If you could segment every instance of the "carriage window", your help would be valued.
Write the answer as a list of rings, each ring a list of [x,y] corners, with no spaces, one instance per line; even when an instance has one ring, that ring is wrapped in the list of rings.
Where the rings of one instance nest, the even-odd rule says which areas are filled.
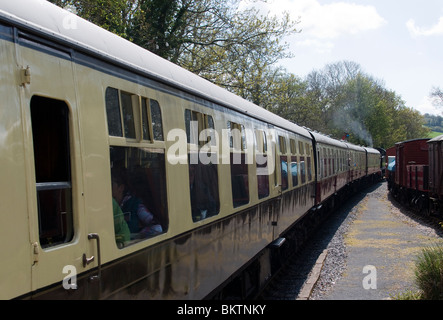
[[[307,157],[306,162],[307,171],[308,177],[308,181],[312,181],[312,176],[311,157]]]
[[[284,190],[288,189],[288,157],[285,155],[281,155],[280,158],[281,179],[281,184],[282,190]],[[286,140],[284,136],[279,136],[279,149],[281,154],[286,154],[287,152]]]
[[[269,186],[269,175],[268,170],[269,172],[267,161],[267,155],[263,154],[262,155],[258,155],[255,157],[260,158],[259,162],[257,158],[257,175],[258,195],[259,199],[262,199],[270,195]]]
[[[149,110],[148,103],[147,99],[143,98],[142,101],[142,129],[143,139],[151,141],[152,134],[151,131],[149,124],[150,123],[149,118]]]
[[[313,151],[311,147],[308,143],[305,144],[306,148],[305,148],[307,156],[306,159],[306,163],[307,179],[308,181],[312,181],[312,165],[311,161],[313,153]]]
[[[199,112],[193,111],[187,109],[185,112],[185,121],[187,136],[187,142],[191,144],[202,146],[206,144],[210,141],[213,146],[216,144],[215,137],[212,136],[212,132],[213,134],[215,129],[214,122],[212,116],[204,114]],[[202,135],[206,134],[206,136]]]
[[[243,125],[229,121],[228,120],[227,126],[229,131],[230,143],[230,147],[237,150],[246,150],[247,143],[246,142],[246,134],[244,125]]]
[[[291,170],[292,180],[292,184],[294,187],[298,185],[298,169],[297,156],[291,156]]]
[[[281,172],[281,186],[282,190],[284,190],[288,189],[288,157],[286,156],[280,156]]]
[[[152,125],[154,137],[154,140],[162,141],[164,140],[163,136],[162,119],[159,103],[155,100],[150,100],[151,113]]]
[[[160,107],[156,100],[141,98],[141,129],[137,119],[140,115],[136,116],[139,112],[134,104],[139,105],[139,96],[130,93],[124,92],[114,88],[108,87],[106,90],[106,109],[109,135],[116,137],[123,137],[131,139],[137,139],[137,130],[140,131],[142,136],[138,138],[152,142],[155,141],[164,141],[163,134],[162,119]]]
[[[300,154],[304,154],[304,147],[302,142],[300,140],[299,143],[299,152]]]
[[[282,154],[286,154],[287,152],[286,140],[285,137],[281,136],[279,136],[279,143],[280,153]]]
[[[106,108],[108,124],[108,130],[110,136],[114,136],[123,137],[123,131],[125,137],[135,139],[136,137],[134,119],[134,115],[132,103],[132,95],[128,93],[120,92],[119,94],[119,90],[112,88],[107,88],[106,93]],[[122,121],[123,125],[124,130],[122,130]]]
[[[125,137],[135,139],[136,137],[134,122],[134,116],[132,102],[132,95],[128,93],[121,92],[121,102],[123,118]]]
[[[290,139],[290,148],[291,154],[295,155],[296,153],[296,143],[294,139]]]
[[[326,149],[324,148],[322,148],[322,154],[324,167],[323,165],[323,177],[327,177],[328,175],[327,169],[328,171],[327,162],[327,156]]]
[[[300,172],[301,182],[303,185],[306,181],[306,170],[305,157],[300,157]]]
[[[144,98],[142,98],[142,125],[143,139],[152,141],[151,136],[155,140],[160,141],[164,141],[163,134],[162,118],[159,103],[155,100]]]
[[[48,247],[72,241],[74,233],[70,152],[69,123],[69,109],[65,102],[52,99],[35,96],[31,100],[31,114],[35,169],[40,243],[42,247]]]
[[[107,88],[106,93],[106,107],[108,126],[109,135],[112,136],[122,137],[123,135],[122,131],[121,116],[118,90],[113,88]]]
[[[220,209],[217,161],[217,153],[210,150],[200,150],[188,153],[189,167],[189,183],[190,191],[191,213],[193,221],[196,222],[217,215]],[[217,143],[213,134],[215,131],[215,125],[212,116],[187,109],[185,112],[185,123],[188,143],[198,146],[200,148],[204,146],[210,141],[212,147]]]
[[[267,160],[267,141],[266,134],[264,130],[255,130],[256,138],[256,172],[257,176],[258,196],[260,200],[270,195],[269,186],[269,172]]]
[[[236,207],[249,203],[249,193],[248,170],[248,166],[246,158],[246,154],[242,153],[235,153],[231,152],[230,158],[231,170],[231,183],[233,202],[233,206]]]
[[[243,125],[229,121],[227,123],[227,127],[229,131],[230,145],[233,150],[230,154],[231,178],[231,185],[233,202],[233,206],[236,207],[249,203],[249,190],[247,154],[240,152],[246,150],[246,134],[244,125]]]
[[[189,180],[192,218],[194,222],[202,220],[217,215],[220,209],[220,205],[218,187],[218,177],[217,164],[210,163],[208,164],[203,164],[199,159],[197,163],[192,163],[191,158],[195,159],[199,157],[192,157],[189,154]]]
[[[114,220],[114,225],[116,242],[119,248],[159,235],[167,231],[169,223],[167,201],[166,186],[165,163],[165,155],[163,149],[154,149],[130,147],[123,147],[111,146],[110,150],[112,189],[112,197]]]

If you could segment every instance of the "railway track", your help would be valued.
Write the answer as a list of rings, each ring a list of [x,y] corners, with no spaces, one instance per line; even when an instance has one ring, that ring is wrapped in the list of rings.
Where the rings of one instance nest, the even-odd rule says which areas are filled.
[[[327,253],[334,261],[334,268],[331,272],[330,276],[334,279],[338,279],[344,268],[345,253],[345,249],[342,238],[357,211],[357,205],[365,197],[368,192],[381,185],[377,184],[363,191],[356,194],[351,197],[340,207],[336,209],[321,223],[315,229],[300,248],[288,261],[264,289],[258,299],[269,300],[307,300],[319,276],[319,270],[322,266]]]

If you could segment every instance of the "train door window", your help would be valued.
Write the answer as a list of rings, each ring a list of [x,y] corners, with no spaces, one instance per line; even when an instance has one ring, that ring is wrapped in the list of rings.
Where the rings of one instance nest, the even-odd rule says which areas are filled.
[[[70,115],[68,106],[62,101],[35,96],[31,100],[31,117],[34,152],[35,171],[40,243],[42,247],[48,247],[72,241],[74,235],[73,212],[72,193],[69,119]]]
[[[169,224],[167,202],[165,164],[165,154],[163,149],[154,149],[144,148],[111,146],[110,149],[112,192],[114,215],[114,225],[116,242],[119,248],[147,239],[166,232]]]
[[[220,209],[219,190],[218,182],[217,153],[212,147],[216,145],[216,142],[213,133],[215,133],[215,126],[212,116],[187,109],[185,112],[185,123],[187,134],[188,143],[194,146],[198,146],[198,151],[194,148],[190,148],[188,156],[189,164],[189,179],[191,210],[192,219],[195,222],[217,215]],[[204,155],[205,160],[203,162],[201,155]],[[203,146],[208,147],[203,151]]]
[[[267,141],[266,134],[264,130],[255,130],[256,140],[256,162],[257,180],[258,194],[259,200],[269,196],[270,192],[269,185],[269,176],[267,153]]]

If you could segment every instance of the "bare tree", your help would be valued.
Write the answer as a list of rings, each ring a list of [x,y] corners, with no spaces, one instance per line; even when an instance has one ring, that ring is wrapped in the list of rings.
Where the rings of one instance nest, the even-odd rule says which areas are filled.
[[[438,87],[434,87],[431,92],[430,96],[433,100],[433,104],[436,106],[443,106],[443,91],[442,89]]]

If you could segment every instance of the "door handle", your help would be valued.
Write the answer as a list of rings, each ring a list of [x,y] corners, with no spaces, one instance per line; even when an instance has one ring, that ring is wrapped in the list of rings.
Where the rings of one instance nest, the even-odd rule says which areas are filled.
[[[97,250],[98,274],[97,272],[97,274],[90,277],[89,280],[99,280],[101,277],[101,261],[100,244],[100,240],[99,235],[95,233],[90,233],[92,234],[88,234],[88,239],[91,240],[96,240]],[[95,260],[95,256],[92,256],[89,258],[86,257],[86,254],[83,254],[83,266],[85,267]]]
[[[89,258],[87,258],[85,252],[83,255],[83,267],[85,267],[95,260],[95,258],[96,257],[92,256]]]

